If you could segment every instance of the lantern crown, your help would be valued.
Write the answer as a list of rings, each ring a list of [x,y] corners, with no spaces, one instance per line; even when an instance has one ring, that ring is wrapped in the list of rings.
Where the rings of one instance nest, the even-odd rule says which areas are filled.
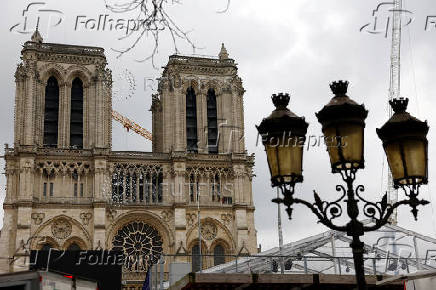
[[[324,126],[329,124],[332,122],[336,122],[340,120],[344,121],[344,120],[348,121],[353,120],[353,121],[363,123],[365,118],[367,117],[368,112],[363,105],[360,105],[346,95],[349,82],[348,81],[338,80],[340,81],[335,81],[330,84],[330,87],[334,95],[334,97],[320,111],[315,114],[319,122]]]
[[[342,96],[346,95],[348,87],[349,82],[347,81],[340,80],[338,81],[332,82],[330,85],[330,87],[332,91],[335,96]]]
[[[392,138],[396,138],[399,136],[425,136],[427,133],[429,128],[426,122],[421,121],[406,111],[409,99],[407,98],[399,98],[388,101],[394,112],[394,113],[390,119],[380,128],[376,130],[379,137],[383,142],[389,141]]]
[[[259,126],[256,126],[260,134],[277,135],[281,136],[285,132],[289,133],[295,136],[304,136],[307,131],[308,123],[306,122],[304,117],[300,117],[298,116],[287,108],[290,98],[289,94],[285,93],[280,93],[278,94],[273,94],[271,98],[276,108],[267,118],[264,118]]]
[[[271,98],[273,103],[277,110],[285,110],[287,106],[289,103],[290,97],[288,93],[281,93],[277,94],[273,94]]]
[[[409,99],[407,97],[406,99],[402,98],[397,98],[399,99],[395,99],[388,101],[395,113],[402,113],[406,112],[406,111],[408,104]]]

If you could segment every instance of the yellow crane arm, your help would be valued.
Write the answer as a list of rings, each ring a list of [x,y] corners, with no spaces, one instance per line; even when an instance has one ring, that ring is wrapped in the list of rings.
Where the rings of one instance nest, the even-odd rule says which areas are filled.
[[[128,131],[131,129],[136,133],[151,141],[152,141],[152,133],[126,117],[114,110],[112,110],[112,118],[122,124],[127,130]]]

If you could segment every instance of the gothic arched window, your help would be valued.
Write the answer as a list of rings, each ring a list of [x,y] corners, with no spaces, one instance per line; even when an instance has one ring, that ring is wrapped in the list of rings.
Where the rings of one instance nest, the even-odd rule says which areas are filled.
[[[200,249],[198,244],[193,246],[191,251],[192,257],[192,272],[196,272],[200,270]]]
[[[71,92],[71,104],[70,127],[70,147],[80,148],[84,147],[83,146],[83,84],[80,78],[75,78],[72,83]]]
[[[225,252],[224,247],[220,245],[216,245],[214,249],[214,266],[216,266],[220,264],[224,264],[225,262]]]
[[[47,81],[45,89],[45,102],[44,121],[44,125],[43,146],[56,147],[58,142],[58,126],[59,104],[59,88],[57,80],[55,77],[51,76]]]
[[[197,141],[198,143],[197,134],[197,116],[196,97],[194,89],[191,87],[187,89],[186,96],[186,125],[187,147],[187,152],[198,152]]]
[[[207,104],[208,138],[208,152],[211,153],[218,153],[218,137],[217,114],[217,106],[216,97],[214,89],[209,89],[207,93]]]
[[[67,250],[70,251],[80,251],[81,249],[79,245],[76,243],[74,242],[68,246]]]

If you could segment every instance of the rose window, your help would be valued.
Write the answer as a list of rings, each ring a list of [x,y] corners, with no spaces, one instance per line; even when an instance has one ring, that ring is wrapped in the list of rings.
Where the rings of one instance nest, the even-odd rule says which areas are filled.
[[[130,271],[147,271],[148,267],[158,262],[159,259],[162,252],[162,240],[157,230],[148,224],[141,222],[133,222],[118,230],[113,240],[113,250],[122,252],[124,255],[124,268]]]

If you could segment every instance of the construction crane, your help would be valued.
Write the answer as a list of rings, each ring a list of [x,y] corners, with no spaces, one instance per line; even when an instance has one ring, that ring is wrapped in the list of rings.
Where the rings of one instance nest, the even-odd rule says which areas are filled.
[[[389,101],[396,98],[400,97],[400,67],[401,35],[401,22],[402,4],[402,0],[394,0],[393,5],[392,13],[393,17],[392,26],[392,34],[390,64],[390,74],[389,97]],[[394,188],[392,175],[389,169],[388,178],[388,186],[387,190],[388,194],[388,202],[392,204],[398,201],[398,191]],[[397,224],[397,211],[396,208],[390,219],[393,224]],[[392,108],[388,105],[389,114],[389,118],[392,117]]]
[[[130,129],[136,133],[151,141],[152,141],[152,133],[126,117],[114,110],[112,110],[112,118],[120,123],[129,131]]]

